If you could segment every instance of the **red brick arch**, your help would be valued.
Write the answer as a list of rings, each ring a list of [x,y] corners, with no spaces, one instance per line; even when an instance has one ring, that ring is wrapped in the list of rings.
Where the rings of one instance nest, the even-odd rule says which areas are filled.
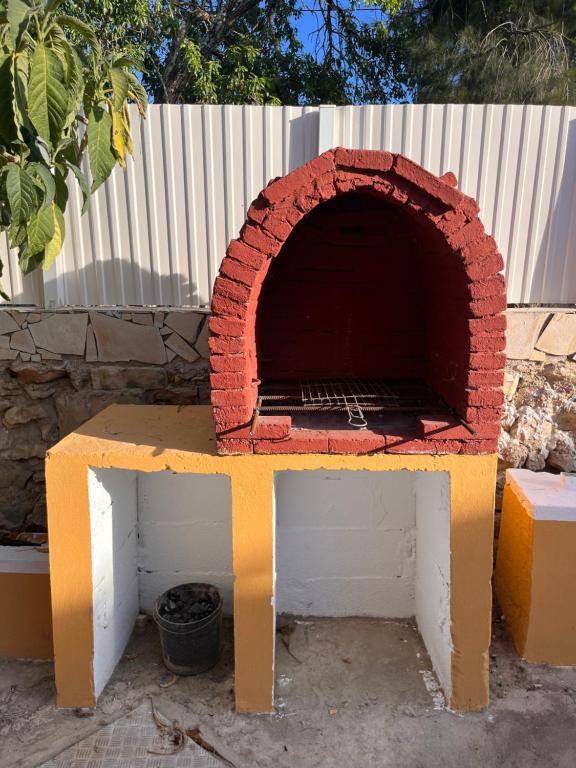
[[[485,234],[476,202],[456,189],[456,180],[450,172],[439,178],[401,155],[381,151],[337,149],[326,152],[286,176],[271,181],[249,208],[247,219],[238,238],[230,243],[214,286],[210,332],[212,398],[219,448],[223,452],[243,452],[255,450],[299,450],[286,418],[261,418],[256,434],[251,436],[249,425],[258,394],[258,369],[256,349],[256,314],[261,290],[271,264],[300,220],[322,203],[349,192],[376,195],[400,207],[439,235],[453,257],[449,267],[457,276],[462,303],[460,309],[466,318],[468,333],[466,341],[454,340],[460,346],[458,371],[453,381],[439,379],[434,385],[460,416],[473,425],[478,435],[448,439],[437,438],[403,443],[417,452],[492,452],[495,448],[502,398],[506,296],[502,274],[503,262],[493,238]],[[310,451],[338,450],[334,441],[328,449],[329,435],[307,445]]]

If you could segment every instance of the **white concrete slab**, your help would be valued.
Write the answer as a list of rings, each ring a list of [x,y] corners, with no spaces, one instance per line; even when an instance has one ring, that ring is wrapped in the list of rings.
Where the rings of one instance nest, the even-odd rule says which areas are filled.
[[[513,485],[519,497],[526,501],[526,507],[535,520],[566,521],[576,521],[576,487],[570,477],[566,483],[562,475],[543,472],[535,472],[524,469],[508,469],[506,475],[507,482]]]

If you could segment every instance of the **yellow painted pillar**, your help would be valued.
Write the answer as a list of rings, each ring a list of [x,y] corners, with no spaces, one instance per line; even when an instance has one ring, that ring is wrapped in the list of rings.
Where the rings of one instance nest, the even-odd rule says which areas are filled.
[[[46,478],[53,633],[57,707],[94,707],[96,703],[93,672],[94,638],[93,634],[92,575],[92,562],[88,484],[88,467],[84,456],[48,454],[46,462]]]
[[[472,457],[466,461],[455,461],[450,472],[451,504],[451,626],[453,648],[452,659],[452,690],[450,704],[452,709],[460,711],[482,709],[489,703],[489,687],[488,672],[491,625],[494,504],[497,456],[489,455]]]
[[[234,576],[235,693],[237,712],[269,712],[273,710],[275,621],[274,590],[274,525],[274,475],[269,463],[255,460],[249,462],[237,461],[231,474],[233,562]]]

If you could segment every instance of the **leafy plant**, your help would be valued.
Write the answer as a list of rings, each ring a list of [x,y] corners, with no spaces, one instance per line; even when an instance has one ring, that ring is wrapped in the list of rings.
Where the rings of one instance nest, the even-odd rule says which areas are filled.
[[[25,274],[41,265],[48,270],[60,251],[65,237],[64,214],[68,197],[67,176],[72,173],[80,187],[86,209],[90,196],[108,177],[118,162],[124,168],[127,153],[133,153],[128,103],[136,103],[141,117],[146,115],[147,93],[135,74],[143,68],[138,62],[119,53],[103,53],[93,27],[87,22],[59,12],[63,0],[0,0],[0,231],[7,230],[10,245],[18,251],[19,264]],[[81,160],[87,150],[91,179],[87,179],[81,167]]]

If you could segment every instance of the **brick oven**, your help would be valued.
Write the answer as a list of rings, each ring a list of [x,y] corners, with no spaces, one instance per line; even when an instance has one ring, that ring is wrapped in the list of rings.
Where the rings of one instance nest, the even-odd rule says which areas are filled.
[[[502,258],[492,237],[485,234],[476,202],[459,191],[452,173],[437,177],[401,155],[386,152],[336,148],[287,175],[271,181],[252,204],[239,237],[231,242],[215,283],[210,324],[212,402],[219,453],[389,453],[478,454],[496,452],[502,394],[506,302]]]

